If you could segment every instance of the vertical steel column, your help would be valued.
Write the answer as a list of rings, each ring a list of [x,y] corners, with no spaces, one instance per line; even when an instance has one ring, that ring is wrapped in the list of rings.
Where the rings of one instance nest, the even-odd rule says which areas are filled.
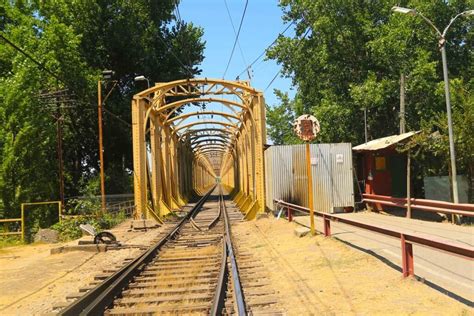
[[[161,134],[161,130],[160,125],[158,121],[160,118],[152,114],[150,117],[150,132],[151,146],[152,168],[151,190],[153,195],[154,201],[154,206],[158,209],[154,211],[160,216],[167,215],[170,211],[169,207],[164,203],[163,198],[163,189],[162,182],[163,184],[162,171],[162,155]]]
[[[256,162],[255,168],[256,184],[256,198],[258,202],[259,206],[258,213],[263,213],[265,208],[265,176],[264,153],[264,147],[266,140],[266,132],[265,109],[265,103],[263,95],[260,94],[253,98],[253,112],[255,117],[257,134],[256,137],[255,158]]]
[[[146,177],[146,157],[145,134],[145,101],[135,96],[132,101],[132,126],[133,148],[134,179],[134,192],[136,212],[135,217],[138,218],[143,218],[146,211],[147,200]]]

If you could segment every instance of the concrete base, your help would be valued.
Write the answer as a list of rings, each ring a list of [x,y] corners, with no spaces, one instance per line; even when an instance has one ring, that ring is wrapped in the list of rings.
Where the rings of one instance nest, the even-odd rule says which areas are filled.
[[[260,213],[256,215],[256,219],[258,220],[261,219],[265,219],[269,218],[269,214],[267,213]]]
[[[306,227],[300,226],[299,226],[295,228],[294,232],[297,237],[303,237],[310,233],[310,229]]]
[[[108,245],[104,244],[94,244],[90,245],[84,245],[68,246],[64,246],[51,249],[50,252],[51,255],[55,254],[71,252],[72,251],[76,251],[97,252],[106,252],[108,247]]]
[[[134,230],[144,230],[148,229],[157,228],[160,226],[159,223],[154,220],[149,220],[133,220],[131,224],[131,228]]]

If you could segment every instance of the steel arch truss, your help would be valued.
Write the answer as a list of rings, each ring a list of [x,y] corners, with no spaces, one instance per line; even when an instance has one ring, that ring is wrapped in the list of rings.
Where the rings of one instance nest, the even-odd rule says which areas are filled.
[[[253,219],[265,207],[264,170],[263,150],[266,138],[265,119],[265,110],[263,94],[251,87],[247,81],[232,81],[204,78],[206,79],[190,79],[156,84],[152,87],[135,95],[132,102],[134,173],[134,189],[137,218],[153,218],[160,220],[162,216],[183,206],[195,193],[202,194],[217,181],[224,185],[248,219]],[[205,102],[221,103],[228,111],[210,111],[204,110],[181,113],[181,108],[190,104],[198,104]],[[202,121],[201,116],[211,118]],[[232,95],[237,98],[231,100]]]

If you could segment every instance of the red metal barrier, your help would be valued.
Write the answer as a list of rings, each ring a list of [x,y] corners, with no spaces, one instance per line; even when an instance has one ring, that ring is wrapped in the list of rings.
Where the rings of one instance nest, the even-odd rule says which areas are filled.
[[[413,249],[412,245],[417,244],[439,250],[471,260],[474,260],[474,247],[467,245],[457,244],[430,235],[426,235],[404,232],[381,226],[377,226],[346,218],[342,216],[314,211],[314,214],[323,218],[324,226],[324,235],[330,237],[331,233],[330,221],[334,221],[354,226],[385,235],[401,239],[402,261],[402,266],[403,276],[405,277],[414,275]],[[308,208],[278,200],[273,200],[276,204],[288,209],[289,215],[291,212],[290,210],[310,213]]]
[[[474,204],[463,204],[459,203],[457,204],[448,202],[432,200],[420,199],[411,198],[410,201],[411,208],[418,209],[430,212],[434,212],[448,214],[459,215],[471,217],[474,217]],[[407,198],[398,198],[387,196],[378,195],[370,194],[363,194],[363,201],[371,203],[378,203],[384,205],[393,206],[403,208],[407,208]]]

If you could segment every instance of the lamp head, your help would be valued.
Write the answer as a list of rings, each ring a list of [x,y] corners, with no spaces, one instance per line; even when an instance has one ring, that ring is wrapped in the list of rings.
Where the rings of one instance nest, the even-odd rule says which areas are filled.
[[[144,81],[148,79],[144,76],[142,75],[141,75],[140,76],[136,76],[134,79],[134,81]]]
[[[114,76],[115,72],[111,70],[103,70],[102,73],[103,79],[110,79]]]
[[[391,8],[391,11],[398,13],[407,14],[413,16],[417,15],[417,11],[413,9],[407,8],[396,6],[395,6]]]
[[[461,14],[464,16],[474,16],[474,10],[468,10],[464,12]]]

